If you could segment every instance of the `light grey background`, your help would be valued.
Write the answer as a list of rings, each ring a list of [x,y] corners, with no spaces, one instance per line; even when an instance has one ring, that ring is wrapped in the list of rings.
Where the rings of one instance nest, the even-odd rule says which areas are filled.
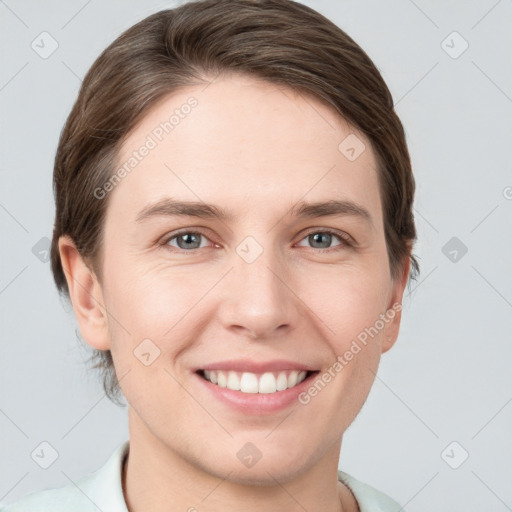
[[[512,342],[512,169],[510,155],[512,135],[512,79],[510,50],[512,46],[512,4],[509,0],[455,1],[370,0],[360,1],[308,0],[303,2],[322,12],[355,39],[373,59],[389,85],[407,133],[417,184],[415,208],[419,240],[415,250],[421,264],[421,276],[405,299],[402,329],[396,346],[384,356],[371,396],[345,437],[339,467],[391,495],[411,512],[456,510],[498,512],[512,510]],[[45,256],[45,237],[51,238],[53,220],[52,167],[59,133],[74,101],[83,76],[100,52],[126,28],[155,11],[174,6],[175,2],[131,0],[0,1],[1,104],[0,223],[2,233],[0,291],[2,354],[0,361],[0,503],[10,503],[30,491],[64,485],[97,468],[128,435],[126,410],[107,401],[96,373],[87,370],[83,362],[90,353],[76,337],[74,316],[58,297]],[[58,451],[59,458],[45,471],[30,456],[44,440]],[[453,262],[442,251],[453,236],[467,247],[467,253]],[[44,60],[31,46],[33,41],[49,50],[51,42],[44,30],[59,43],[55,52]],[[470,457],[455,470],[461,461],[466,451]]]

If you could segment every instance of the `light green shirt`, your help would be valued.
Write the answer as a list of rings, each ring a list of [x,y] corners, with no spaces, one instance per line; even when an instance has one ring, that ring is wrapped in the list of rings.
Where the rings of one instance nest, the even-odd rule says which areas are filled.
[[[32,492],[14,503],[2,507],[0,512],[128,512],[122,489],[122,467],[129,448],[129,440],[118,447],[101,468],[79,479],[76,484],[71,483],[63,487]],[[338,479],[347,485],[351,490],[359,504],[360,512],[404,512],[402,508],[394,501],[384,494],[341,471],[338,471]]]

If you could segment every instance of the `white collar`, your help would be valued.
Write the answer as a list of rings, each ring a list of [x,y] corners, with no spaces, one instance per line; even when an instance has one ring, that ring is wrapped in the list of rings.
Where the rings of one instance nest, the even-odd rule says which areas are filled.
[[[129,450],[129,442],[128,440],[117,447],[102,467],[95,471],[81,478],[75,483],[69,484],[63,487],[34,492],[22,498],[16,502],[2,509],[2,512],[46,512],[50,510],[54,512],[83,512],[91,510],[109,512],[128,512],[123,492],[122,483],[123,465]],[[352,492],[359,506],[361,512],[395,512],[402,509],[398,504],[386,495],[342,471],[338,471],[338,479],[344,483]]]

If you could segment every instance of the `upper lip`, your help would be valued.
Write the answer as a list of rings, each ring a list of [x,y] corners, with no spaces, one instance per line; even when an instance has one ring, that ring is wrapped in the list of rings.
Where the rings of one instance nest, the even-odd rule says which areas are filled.
[[[215,370],[226,371],[230,370],[242,372],[261,373],[284,370],[316,371],[317,369],[305,364],[287,360],[280,360],[258,361],[237,359],[239,360],[228,360],[207,364],[196,369],[196,371],[203,370]]]

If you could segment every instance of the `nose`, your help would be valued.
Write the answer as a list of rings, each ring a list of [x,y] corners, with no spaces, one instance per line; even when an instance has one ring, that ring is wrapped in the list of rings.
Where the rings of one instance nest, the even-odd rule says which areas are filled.
[[[294,292],[293,279],[290,272],[276,254],[271,249],[264,249],[262,253],[253,261],[246,259],[235,252],[233,256],[233,268],[225,278],[223,299],[220,308],[220,317],[224,327],[228,330],[255,340],[265,340],[275,337],[289,334],[291,330],[296,328],[297,321],[300,317],[300,300]]]

